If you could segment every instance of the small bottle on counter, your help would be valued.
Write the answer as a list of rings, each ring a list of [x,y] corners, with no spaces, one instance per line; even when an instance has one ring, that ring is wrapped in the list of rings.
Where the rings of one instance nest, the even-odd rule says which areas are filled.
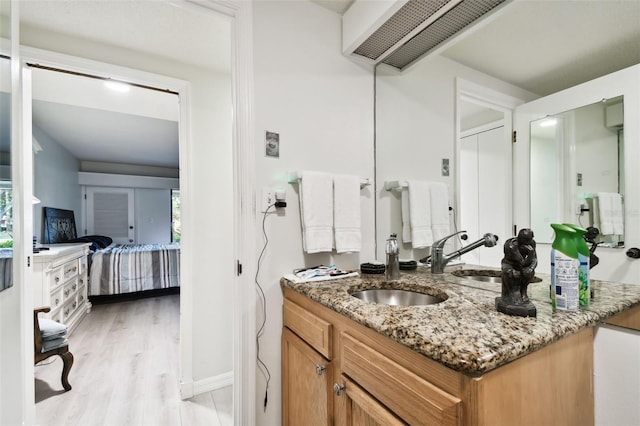
[[[551,257],[551,295],[552,307],[554,311],[557,309],[571,311],[579,309],[579,268],[580,264],[579,259],[578,250],[575,243],[575,238],[576,232],[571,228],[561,224],[550,224],[555,232],[555,237],[552,244]]]
[[[400,278],[399,265],[399,250],[397,236],[395,233],[390,235],[389,239],[387,239],[385,248],[386,258],[386,280],[397,280]]]
[[[578,253],[578,258],[580,263],[579,270],[579,305],[582,307],[588,307],[590,302],[591,295],[589,274],[590,266],[590,250],[583,236],[587,233],[587,230],[574,224],[565,223],[564,225],[574,230],[575,233],[574,238],[575,243]]]

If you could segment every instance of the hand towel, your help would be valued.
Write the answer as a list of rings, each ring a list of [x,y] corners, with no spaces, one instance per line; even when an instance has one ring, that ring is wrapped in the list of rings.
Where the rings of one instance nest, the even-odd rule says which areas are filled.
[[[410,218],[409,197],[409,193],[408,189],[401,189],[401,207],[402,229],[402,242],[407,243],[411,242],[411,229]]]
[[[437,182],[433,182],[430,186],[431,218],[431,228],[433,236],[433,240],[438,240],[446,236],[451,234],[450,229],[449,205],[448,189],[446,183]]]
[[[622,198],[621,194],[617,193],[611,193],[611,210],[613,233],[616,235],[624,235],[624,224],[623,213]]]
[[[600,231],[602,235],[615,235],[617,230],[619,230],[621,223],[616,226],[617,229],[614,229],[614,218],[619,214],[621,220],[621,199],[616,198],[615,207],[614,206],[614,196],[619,194],[604,192],[597,192],[598,204],[598,210],[600,222]]]
[[[300,197],[301,219],[303,236],[303,247],[306,253],[331,252],[333,247],[333,180],[331,175],[323,173],[304,171],[301,176],[300,191],[299,195]]]
[[[333,175],[334,207],[334,223],[335,245],[337,253],[354,252],[359,252],[361,248],[361,217],[360,194],[360,178],[356,176],[346,175]]]
[[[411,238],[413,248],[422,248],[430,246],[433,242],[433,234],[431,228],[431,212],[430,183],[422,181],[408,181],[410,220],[411,228]]]

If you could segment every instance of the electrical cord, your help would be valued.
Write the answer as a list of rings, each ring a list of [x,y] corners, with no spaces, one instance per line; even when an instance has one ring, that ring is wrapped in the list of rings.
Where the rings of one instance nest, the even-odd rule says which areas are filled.
[[[262,258],[268,245],[268,236],[266,232],[265,225],[267,215],[270,209],[275,207],[275,203],[268,206],[264,213],[262,223],[262,228],[263,236],[265,241],[258,259],[255,277],[254,279],[260,298],[260,302],[262,306],[263,315],[261,324],[256,334],[256,358],[258,366],[266,381],[264,403],[264,411],[266,411],[268,400],[268,389],[271,378],[270,372],[267,366],[260,357],[260,338],[264,331],[267,317],[266,304],[266,296],[263,289],[259,283],[258,277]]]

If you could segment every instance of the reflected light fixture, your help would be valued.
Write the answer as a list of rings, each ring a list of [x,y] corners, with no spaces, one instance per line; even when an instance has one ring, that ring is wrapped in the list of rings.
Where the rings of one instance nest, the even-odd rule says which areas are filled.
[[[111,90],[119,92],[128,92],[130,89],[130,85],[122,82],[110,80],[104,80],[104,85]]]
[[[548,127],[555,126],[557,123],[557,119],[552,117],[550,118],[545,119],[539,123],[540,127]]]

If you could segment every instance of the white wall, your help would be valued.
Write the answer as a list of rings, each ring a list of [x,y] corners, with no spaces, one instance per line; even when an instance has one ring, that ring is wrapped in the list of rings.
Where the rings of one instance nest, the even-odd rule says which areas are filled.
[[[282,320],[282,294],[279,283],[280,277],[297,267],[334,263],[341,268],[358,268],[360,263],[373,259],[374,227],[373,186],[362,190],[362,252],[358,254],[305,254],[302,249],[298,187],[287,183],[287,172],[309,170],[349,174],[373,179],[373,70],[357,64],[341,55],[341,20],[339,15],[305,1],[257,1],[253,9],[254,22],[255,128],[257,185],[286,189],[287,206],[283,213],[267,215],[266,226],[269,243],[260,266],[259,281],[266,295],[267,319],[264,333],[260,340],[260,355],[270,369],[269,402],[266,412],[262,409],[265,392],[265,379],[258,373],[256,396],[257,425],[281,425],[280,347]],[[263,149],[266,130],[280,133],[280,159],[266,158]],[[256,236],[258,250],[262,249],[264,242],[261,234]],[[258,229],[262,228],[262,215],[258,214]],[[261,311],[258,307],[257,317],[260,326]]]
[[[181,177],[189,174],[194,185],[188,189],[193,194],[188,221],[192,228],[191,234],[183,228],[183,253],[189,253],[188,262],[183,259],[182,268],[189,271],[192,278],[193,306],[189,307],[193,316],[193,372],[192,377],[194,382],[227,375],[232,371],[232,302],[235,261],[232,247],[234,218],[233,213],[233,177],[230,75],[186,65],[141,53],[30,28],[23,28],[21,42],[25,45],[159,74],[188,81],[191,85],[191,125],[189,167],[181,172]],[[211,244],[217,241],[226,242],[221,244]],[[215,190],[216,197],[209,196]],[[222,204],[229,208],[219,208]]]
[[[34,156],[34,185],[33,194],[41,200],[40,204],[34,205],[33,210],[34,226],[33,230],[39,241],[43,242],[43,207],[50,207],[73,210],[79,234],[81,232],[80,227],[82,218],[81,214],[82,208],[81,192],[78,180],[79,161],[69,152],[39,128],[34,125],[33,135],[43,149]]]
[[[392,231],[401,235],[401,220],[400,197],[397,191],[384,191],[383,186],[385,181],[414,179],[444,182],[449,186],[450,205],[453,205],[455,184],[455,128],[456,76],[491,89],[524,100],[534,99],[535,95],[442,57],[427,57],[403,73],[389,67],[381,67],[377,70],[376,91],[376,125],[377,177],[379,192],[377,209],[378,243],[378,259],[384,259],[384,241]],[[428,249],[413,250],[410,245],[403,245],[400,256],[417,259],[428,254]],[[441,177],[441,164],[443,157],[450,160],[450,177]]]

